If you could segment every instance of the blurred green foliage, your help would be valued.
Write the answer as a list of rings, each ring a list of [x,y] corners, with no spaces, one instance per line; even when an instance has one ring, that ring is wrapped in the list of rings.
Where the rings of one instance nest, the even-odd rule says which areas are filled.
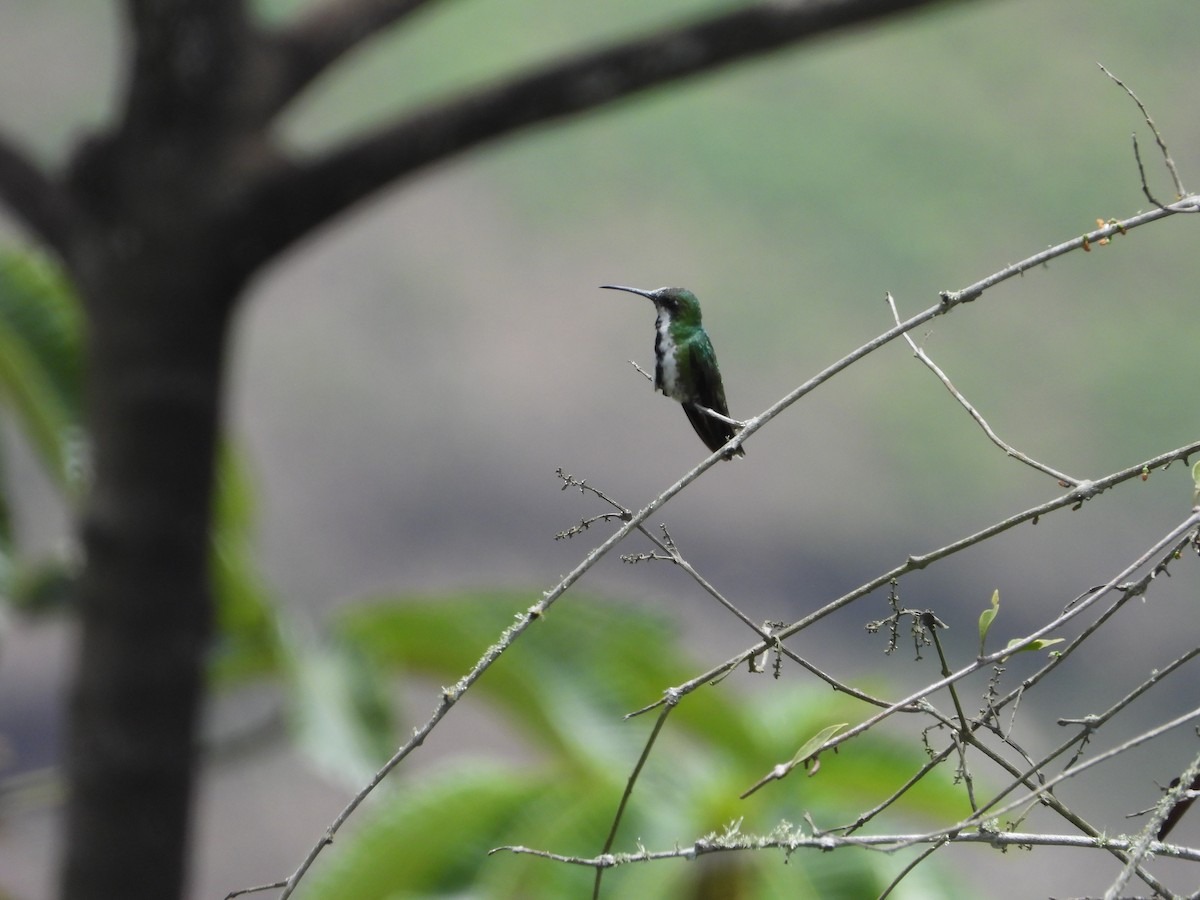
[[[491,848],[518,844],[586,858],[599,852],[631,770],[648,738],[656,713],[623,722],[622,716],[661,695],[663,689],[697,670],[670,623],[629,605],[575,593],[530,631],[477,684],[456,714],[475,721],[480,729],[468,756],[443,761],[454,741],[435,732],[425,749],[435,762],[414,760],[415,770],[383,785],[362,815],[349,846],[332,848],[302,893],[307,898],[587,896],[593,870],[505,852],[488,857]],[[862,712],[857,703],[833,692],[799,688],[786,676],[778,682],[763,674],[743,693],[741,678],[690,697],[673,711],[639,780],[617,836],[614,851],[662,850],[728,829],[761,836],[808,813],[821,825],[841,824],[895,789],[925,760],[919,749],[870,737],[822,760],[820,771],[809,778],[802,773],[743,802],[736,797],[775,765],[792,757],[810,736],[826,725]],[[451,684],[469,669],[533,595],[483,591],[455,595],[384,597],[348,607],[334,619],[333,640],[366,658],[367,669],[400,685]],[[879,895],[904,861],[870,853],[796,854],[765,850],[716,854],[698,861],[630,865],[605,873],[606,896],[854,898]],[[901,801],[909,821],[963,813],[963,798],[938,777]],[[893,894],[902,897],[954,896],[926,874]]]
[[[24,436],[47,475],[69,505],[75,503],[83,484],[85,464],[81,421],[82,401],[82,317],[78,300],[62,272],[47,258],[32,252],[4,248],[0,250],[0,402],[9,413],[14,427]],[[14,606],[29,612],[54,609],[70,602],[74,560],[69,549],[33,559],[21,553],[11,507],[11,486],[0,485],[0,594]],[[2,444],[0,447],[0,481],[6,477]]]
[[[671,624],[630,604],[613,604],[576,592],[536,625],[462,699],[456,717],[485,723],[464,756],[436,729],[427,752],[390,777],[305,882],[302,896],[371,898],[579,896],[593,880],[592,870],[509,853],[487,855],[500,845],[519,844],[587,857],[599,851],[654,716],[622,722],[622,715],[651,701],[700,666],[685,653]],[[335,614],[324,637],[309,637],[293,627],[256,564],[254,486],[246,463],[226,445],[219,456],[212,564],[220,625],[211,663],[213,684],[228,691],[269,679],[281,686],[290,737],[321,769],[354,788],[367,783],[422,714],[400,711],[396,696],[427,697],[430,684],[451,684],[471,668],[534,594],[486,591],[451,595],[378,597],[347,606]],[[838,824],[896,789],[923,761],[920,751],[868,735],[823,762],[817,777],[796,777],[743,803],[736,796],[829,723],[850,719],[855,700],[759,675],[753,693],[720,686],[687,699],[674,710],[639,780],[613,849],[664,848],[731,831],[764,834],[808,814],[824,825]],[[0,250],[0,394],[13,420],[69,503],[84,487],[81,459],[81,318],[77,300],[55,265],[29,250]],[[903,864],[886,856],[862,853],[806,854],[788,861],[779,851],[718,853],[694,863],[639,864],[606,873],[608,888],[618,896],[855,898],[879,893]],[[8,517],[4,516],[2,597],[15,609],[42,609],[32,582],[54,572],[68,608],[75,568],[66,559],[24,562]],[[908,817],[954,816],[964,801],[950,785],[931,777],[901,801]],[[924,871],[906,880],[897,897],[953,896]]]
[[[80,485],[79,439],[82,404],[82,316],[77,297],[62,272],[47,258],[31,252],[4,250],[0,255],[0,390],[51,479],[69,493],[76,494]]]

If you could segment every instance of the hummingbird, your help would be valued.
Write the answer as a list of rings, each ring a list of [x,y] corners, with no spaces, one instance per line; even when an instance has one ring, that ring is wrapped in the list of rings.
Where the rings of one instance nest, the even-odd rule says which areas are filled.
[[[676,287],[663,287],[652,291],[626,286],[607,284],[600,288],[625,291],[645,297],[653,302],[657,313],[655,347],[656,362],[654,383],[655,389],[681,404],[694,430],[710,450],[717,451],[735,434],[734,423],[730,418],[719,368],[712,344],[702,322],[699,301],[691,291]],[[744,455],[744,450],[740,447],[724,453],[725,460]]]

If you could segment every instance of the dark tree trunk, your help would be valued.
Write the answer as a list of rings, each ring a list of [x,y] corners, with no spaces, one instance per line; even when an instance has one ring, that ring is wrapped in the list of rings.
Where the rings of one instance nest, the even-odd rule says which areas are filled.
[[[234,276],[229,231],[216,223],[238,178],[242,124],[232,97],[244,42],[238,0],[129,1],[136,49],[120,125],[83,146],[64,177],[73,215],[63,235],[64,255],[82,294],[87,322],[87,424],[92,450],[92,484],[80,524],[86,562],[81,584],[81,643],[74,683],[67,760],[66,856],[61,872],[61,896],[73,900],[183,897],[189,825],[206,654],[214,620],[209,571],[209,532],[228,317],[243,280]]]
[[[66,862],[62,874],[62,896],[77,900],[123,897],[169,898],[183,896],[188,820],[206,650],[213,619],[208,571],[210,514],[227,323],[238,281],[222,274],[228,263],[206,237],[211,231],[191,194],[204,177],[194,169],[177,180],[142,169],[144,192],[115,199],[105,193],[123,174],[97,158],[77,174],[78,195],[87,204],[83,227],[72,235],[71,263],[85,302],[88,326],[87,420],[92,447],[93,485],[84,511],[82,533],[87,562],[81,585],[81,649],[75,681],[67,766],[72,795],[68,805]],[[137,865],[130,866],[130,848],[136,848]]]
[[[63,896],[73,898],[180,897],[205,648],[212,625],[207,536],[217,423],[224,323],[204,314],[212,298],[182,267],[170,273],[163,264],[152,264],[162,279],[147,278],[144,266],[135,273],[108,257],[85,288],[90,304],[106,311],[90,318],[89,414],[94,453],[94,486],[85,513],[83,532],[87,564],[82,584],[82,644],[73,699],[68,766],[71,789]],[[129,847],[140,847],[138,866],[129,867]]]

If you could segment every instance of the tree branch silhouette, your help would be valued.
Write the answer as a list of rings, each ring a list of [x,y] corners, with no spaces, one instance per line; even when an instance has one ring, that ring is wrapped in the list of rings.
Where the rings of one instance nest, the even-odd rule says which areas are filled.
[[[26,153],[19,149],[11,137],[0,133],[0,199],[34,235],[61,255],[69,248],[73,214],[72,200],[62,187],[47,176]]]
[[[584,52],[461,94],[447,101],[439,102],[311,159],[280,165],[253,183],[230,213],[237,229],[257,236],[251,252],[260,260],[275,255],[325,221],[379,189],[432,164],[439,163],[492,140],[610,104],[625,97],[804,41],[928,5],[931,0],[827,0],[797,4],[760,3],[589,52]],[[381,24],[398,5],[385,2],[371,24]]]
[[[285,106],[328,69],[365,42],[377,38],[386,28],[441,0],[344,0],[337,2],[324,1],[304,11],[293,21],[274,31],[259,35],[262,49],[279,68],[278,77],[271,91],[264,96],[263,112],[268,118]]]

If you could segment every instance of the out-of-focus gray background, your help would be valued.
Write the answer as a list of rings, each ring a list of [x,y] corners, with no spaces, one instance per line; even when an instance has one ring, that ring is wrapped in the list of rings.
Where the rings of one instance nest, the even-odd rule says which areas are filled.
[[[262,564],[302,626],[318,630],[329,608],[369,593],[491,585],[548,589],[592,544],[551,539],[597,507],[558,489],[557,466],[638,507],[705,455],[679,408],[655,394],[626,360],[652,364],[652,307],[636,298],[595,290],[600,283],[688,286],[701,297],[734,414],[748,417],[891,324],[883,293],[891,290],[904,313],[1106,219],[1145,209],[1128,135],[1137,130],[1153,188],[1168,201],[1174,194],[1135,106],[1095,65],[1101,61],[1138,91],[1166,135],[1186,184],[1199,179],[1196,53],[1200,4],[1017,0],[946,8],[784,52],[493,146],[427,172],[353,212],[282,260],[255,283],[240,316],[230,378],[229,431],[247,453],[260,490]],[[899,343],[825,385],[749,442],[746,460],[718,467],[661,512],[684,553],[755,618],[793,619],[896,564],[1055,495],[1055,484],[1004,457]],[[1182,216],[1011,281],[917,337],[1006,440],[1075,477],[1096,477],[1195,439],[1195,223]],[[475,2],[436,6],[356,56],[284,118],[281,139],[305,149],[499,73],[704,11],[701,2],[576,4]],[[1001,590],[1008,634],[1041,622],[1090,585],[1104,582],[1187,513],[1191,484],[1179,465],[1071,513],[1060,513],[904,582],[906,604],[931,607],[968,640],[993,588]],[[0,7],[0,124],[50,165],[63,161],[76,136],[106,121],[116,101],[121,35],[114,4],[65,0],[5,0]],[[202,786],[194,896],[211,897],[289,872],[350,794],[283,747],[208,768]],[[1194,562],[1181,562],[1181,575],[1127,612],[1037,707],[1052,741],[1054,717],[1097,712],[1196,640]],[[71,640],[69,624],[5,622],[0,649],[0,766],[23,773],[56,761]],[[747,643],[679,573],[612,560],[587,577],[589,587],[678,616],[707,664]],[[862,623],[887,612],[877,597],[824,624],[798,647],[845,678],[908,683],[934,676],[865,634]],[[20,898],[45,896],[54,880],[55,805],[6,810],[0,821],[0,888]],[[1194,736],[1181,735],[1171,750],[1112,769],[1104,791],[1070,798],[1117,833],[1154,778],[1165,783],[1193,753]],[[32,548],[69,539],[69,529],[19,444],[7,437],[23,502],[19,522]],[[214,731],[258,706],[244,702],[213,707]],[[1039,891],[1090,889],[1065,867],[1062,885],[1038,881]],[[1196,679],[1184,672],[1172,694],[1187,709]],[[448,720],[447,746],[471,740],[470,731]],[[302,3],[262,3],[264,16],[284,16]],[[984,882],[979,896],[1017,895]],[[1010,683],[1031,664],[1014,660]]]

